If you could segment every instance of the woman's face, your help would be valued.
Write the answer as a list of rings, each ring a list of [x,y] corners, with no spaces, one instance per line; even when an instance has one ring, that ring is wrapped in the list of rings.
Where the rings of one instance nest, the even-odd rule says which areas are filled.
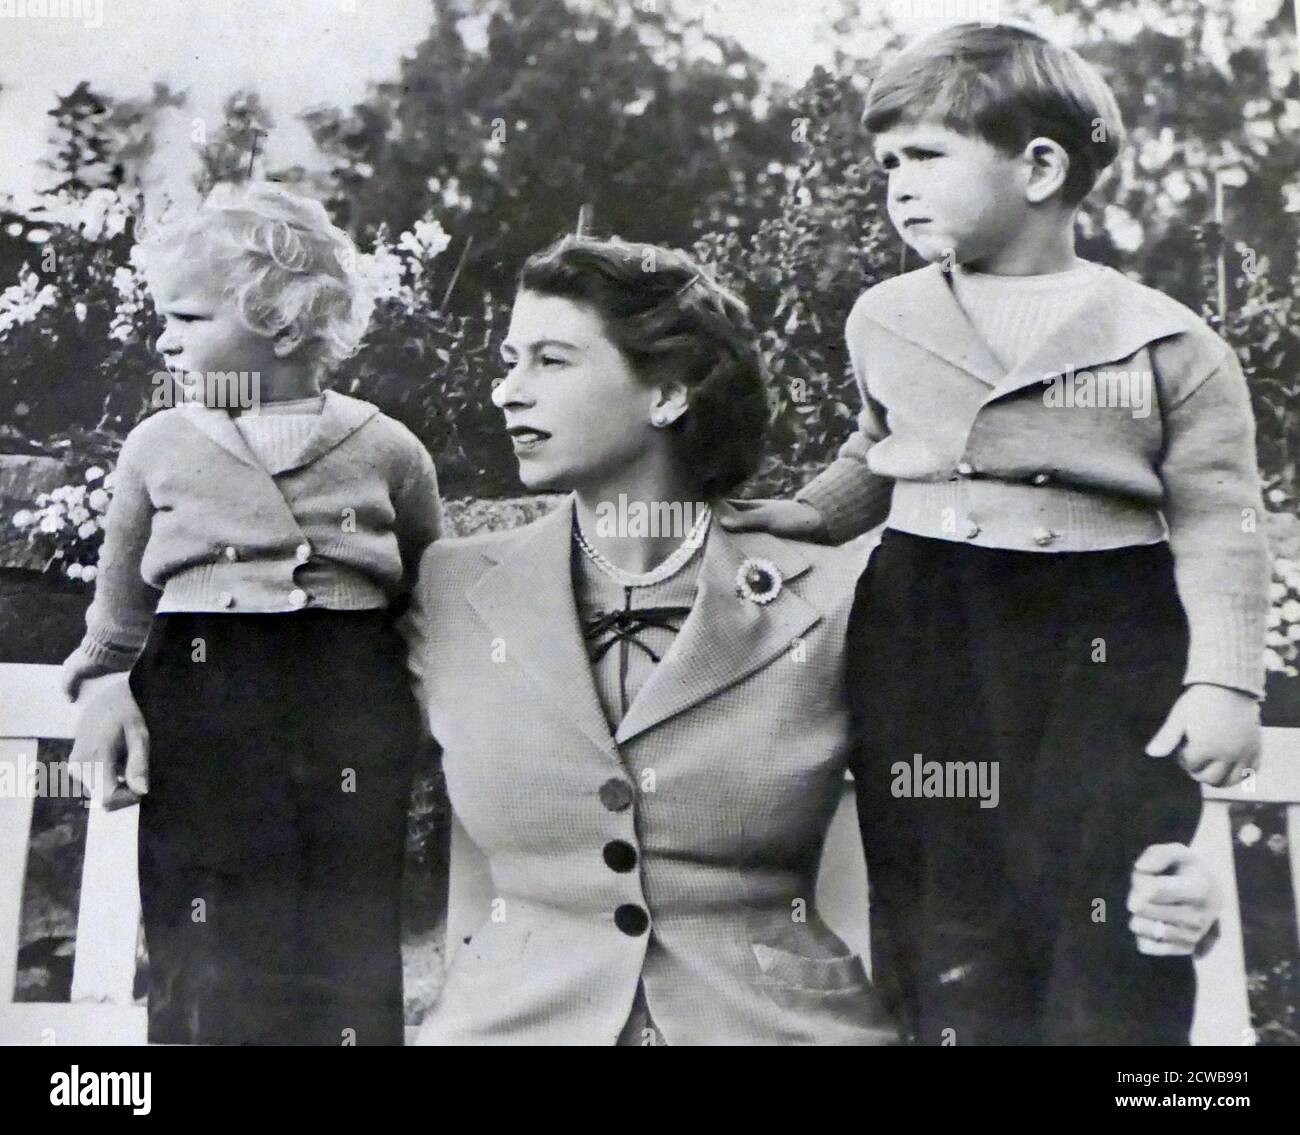
[[[508,372],[495,388],[491,399],[504,413],[524,485],[533,490],[571,491],[618,481],[662,452],[668,440],[649,423],[657,391],[638,377],[619,349],[609,338],[599,316],[587,304],[523,290],[516,297],[507,336],[501,350]]]

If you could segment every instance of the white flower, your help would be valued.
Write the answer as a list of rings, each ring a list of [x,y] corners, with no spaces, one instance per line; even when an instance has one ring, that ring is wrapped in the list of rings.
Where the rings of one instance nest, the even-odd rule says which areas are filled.
[[[104,470],[97,466],[92,466],[85,471],[84,478],[85,482],[89,483],[95,480],[101,479],[104,475]]]
[[[21,528],[25,528],[31,525],[35,521],[35,516],[30,510],[20,510],[13,515],[12,522],[15,527]]]
[[[403,298],[406,265],[403,258],[395,254],[390,246],[378,243],[373,253],[358,259],[358,270],[366,285],[376,299]]]
[[[90,515],[88,510],[81,504],[76,504],[68,509],[68,518],[71,524],[75,525],[79,525],[87,521]]]
[[[1300,622],[1300,602],[1290,599],[1281,605],[1279,609],[1284,619],[1289,623]]]
[[[88,495],[87,502],[92,510],[102,513],[105,511],[110,501],[110,496],[103,488],[97,488]]]
[[[416,222],[410,234],[403,234],[403,239],[408,235],[413,237],[414,241],[422,251],[421,255],[425,259],[431,259],[442,253],[451,244],[451,239],[438,221],[431,219],[423,219]]]
[[[77,531],[78,537],[82,539],[87,539],[95,533],[98,529],[98,525],[96,521],[92,520],[86,520],[79,525]],[[1300,628],[1295,628],[1299,633]]]
[[[76,563],[68,564],[65,570],[67,577],[74,579],[79,579],[83,578],[83,565]]]
[[[1258,842],[1262,836],[1262,831],[1257,825],[1248,822],[1242,826],[1238,833],[1238,838],[1243,845],[1248,846],[1252,846]]]
[[[39,525],[39,530],[44,533],[52,534],[60,530],[63,526],[62,522],[58,517],[50,513],[46,513],[41,519]]]
[[[88,565],[83,568],[82,578],[89,582],[93,582],[97,576],[98,572],[98,567],[94,565]]]
[[[1287,588],[1284,583],[1275,581],[1270,584],[1270,594],[1271,600],[1275,603],[1281,602],[1286,598],[1287,592]]]
[[[84,322],[88,313],[87,305],[83,302],[77,301],[74,305],[74,315],[78,322]]]
[[[24,269],[17,284],[5,289],[0,295],[0,335],[4,335],[12,327],[30,323],[42,309],[55,305],[58,300],[57,292],[52,284],[40,285],[39,277],[29,269]]]
[[[1104,225],[1116,247],[1122,251],[1131,252],[1135,251],[1142,245],[1143,229],[1139,221],[1121,207],[1114,205],[1107,205],[1104,211],[1103,220]]]
[[[1164,188],[1172,200],[1178,203],[1185,202],[1190,195],[1192,188],[1184,172],[1180,170],[1176,170],[1164,179]]]

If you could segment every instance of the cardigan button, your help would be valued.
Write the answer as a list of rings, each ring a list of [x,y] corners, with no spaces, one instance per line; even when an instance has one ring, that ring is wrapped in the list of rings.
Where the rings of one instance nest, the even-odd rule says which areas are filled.
[[[625,934],[632,937],[637,937],[644,933],[649,925],[649,916],[643,908],[634,904],[622,904],[614,912],[615,925]]]
[[[970,462],[962,461],[956,465],[955,470],[958,475],[963,478],[970,478],[975,472],[975,468]]]
[[[300,588],[296,588],[288,594],[288,601],[291,606],[295,608],[302,608],[308,603],[308,596],[306,592]]]
[[[979,525],[972,519],[968,519],[964,532],[965,539],[974,539],[979,535],[981,530]]]
[[[235,601],[233,594],[227,591],[222,591],[217,596],[217,601],[218,605],[224,608],[228,608],[234,605]]]
[[[628,873],[635,867],[637,860],[637,854],[635,848],[624,840],[614,840],[607,843],[603,849],[603,857],[606,864],[610,869],[618,873]]]
[[[633,800],[633,789],[624,779],[614,777],[603,783],[598,792],[601,802],[605,808],[613,812],[623,811],[630,806]]]
[[[1049,472],[1039,472],[1034,474],[1031,480],[1032,484],[1036,486],[1041,486],[1047,484],[1051,479]]]
[[[1033,532],[1033,538],[1035,543],[1040,546],[1046,546],[1058,539],[1059,533],[1049,529],[1040,527]]]
[[[296,548],[295,554],[298,564],[304,564],[310,559],[312,552],[311,544],[305,541]]]
[[[222,554],[225,559],[230,562],[234,562],[238,560],[238,552],[237,548],[233,546],[226,546],[223,551]]]

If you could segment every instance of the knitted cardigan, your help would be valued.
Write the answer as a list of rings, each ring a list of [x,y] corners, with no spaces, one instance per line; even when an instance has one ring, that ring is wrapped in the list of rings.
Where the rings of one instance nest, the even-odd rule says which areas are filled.
[[[64,667],[75,674],[129,669],[144,644],[154,612],[279,613],[307,608],[358,609],[384,607],[410,587],[421,553],[440,532],[440,504],[432,459],[410,431],[369,404],[329,390],[317,426],[302,448],[277,467],[265,468],[257,461],[226,412],[193,403],[153,415],[134,429],[124,443],[116,469],[95,596],[88,611],[86,636]],[[311,577],[312,593],[300,584]],[[310,560],[313,571],[299,572]]]
[[[880,284],[860,297],[847,322],[847,345],[863,404],[857,427],[832,464],[797,495],[820,510],[833,540],[841,541],[884,521],[905,531],[979,545],[1042,552],[1079,552],[1169,540],[1173,551],[1177,587],[1191,627],[1185,683],[1207,682],[1262,695],[1269,566],[1249,392],[1235,354],[1204,322],[1179,303],[1108,268],[1081,307],[1009,374],[993,357],[956,301],[941,266],[931,265]]]

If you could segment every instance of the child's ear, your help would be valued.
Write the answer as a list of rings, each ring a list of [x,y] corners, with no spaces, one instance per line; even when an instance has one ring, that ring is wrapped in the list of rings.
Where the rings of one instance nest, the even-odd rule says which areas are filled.
[[[305,340],[300,327],[296,323],[283,328],[273,336],[273,350],[277,358],[287,358],[300,348]]]
[[[1028,174],[1025,186],[1025,193],[1028,201],[1035,204],[1045,202],[1062,188],[1068,175],[1070,160],[1068,152],[1057,142],[1051,138],[1040,136],[1033,139],[1025,146],[1023,156],[1027,164]]]

